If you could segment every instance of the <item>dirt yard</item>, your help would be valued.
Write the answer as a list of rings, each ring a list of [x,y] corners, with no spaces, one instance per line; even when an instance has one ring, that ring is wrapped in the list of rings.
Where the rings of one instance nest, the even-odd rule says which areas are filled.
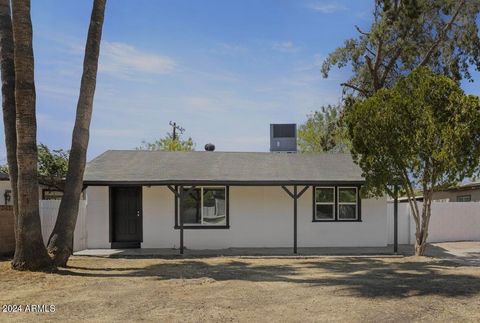
[[[398,258],[325,257],[301,258],[264,258],[226,257],[179,259],[117,259],[86,257],[73,257],[69,263],[70,267],[53,274],[20,272],[11,271],[8,260],[0,262],[0,304],[28,304],[55,305],[55,313],[0,313],[0,321],[52,320],[95,321],[128,321],[151,320],[167,322],[178,321],[212,322],[237,321],[249,322],[268,321],[284,322],[331,321],[480,321],[480,268],[455,265],[449,262],[416,257]]]

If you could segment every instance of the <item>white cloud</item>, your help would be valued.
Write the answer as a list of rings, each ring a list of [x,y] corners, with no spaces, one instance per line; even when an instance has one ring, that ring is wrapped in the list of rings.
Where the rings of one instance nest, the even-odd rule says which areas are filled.
[[[272,47],[275,50],[283,52],[290,53],[296,52],[300,49],[299,48],[295,46],[293,42],[289,41],[283,41],[279,42],[275,42]]]
[[[157,54],[144,52],[128,44],[116,42],[110,42],[104,41],[102,45],[100,57],[99,71],[125,78],[133,78],[137,73],[148,74],[169,74],[175,69],[176,65],[175,61],[171,57],[163,56]]]
[[[344,5],[335,3],[327,3],[321,2],[323,3],[311,3],[308,7],[313,10],[316,11],[326,14],[329,14],[348,9]]]

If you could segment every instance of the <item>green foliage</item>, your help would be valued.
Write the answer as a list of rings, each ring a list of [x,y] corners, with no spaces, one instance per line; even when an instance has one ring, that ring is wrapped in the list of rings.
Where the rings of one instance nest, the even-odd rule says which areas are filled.
[[[67,173],[68,168],[69,152],[62,149],[51,150],[44,144],[39,144],[37,148],[38,150],[38,175],[43,178],[55,179],[57,182],[65,178]],[[4,173],[8,174],[8,165],[0,165],[0,173]]]
[[[340,68],[351,66],[353,73],[353,77],[342,85],[352,93],[357,93],[363,97],[367,97],[384,87],[389,88],[393,86],[400,77],[406,75],[418,67],[425,66],[430,67],[434,72],[445,75],[456,81],[464,79],[471,80],[470,67],[480,70],[480,42],[477,18],[480,11],[480,0],[376,0],[373,16],[373,21],[368,31],[364,31],[357,27],[360,36],[345,41],[344,45],[332,52],[324,62],[322,68],[323,77],[328,77],[330,70],[334,65]]]
[[[42,176],[60,179],[64,179],[67,173],[68,167],[69,152],[62,149],[50,150],[45,144],[39,144],[38,147],[38,174]]]
[[[2,165],[0,165],[0,173],[3,174],[9,174],[8,165],[6,164]]]
[[[298,135],[298,145],[299,151],[303,153],[312,152],[348,152],[350,144],[347,137],[348,135],[345,128],[340,121],[340,107],[328,105],[321,108],[321,111],[316,111],[310,115],[305,123],[299,126]]]
[[[415,187],[422,188],[424,197],[436,188],[455,183],[473,175],[478,169],[480,157],[480,101],[478,97],[465,95],[461,88],[452,80],[444,76],[436,75],[427,68],[420,68],[403,78],[390,90],[384,89],[367,99],[358,102],[345,112],[345,119],[352,142],[353,157],[362,169],[370,188],[378,194],[382,194],[393,179],[400,179],[407,194],[412,194]]]
[[[166,137],[162,138],[150,143],[143,140],[141,145],[135,148],[137,150],[148,150],[153,151],[157,150],[164,151],[193,151],[195,145],[191,137],[185,140],[182,139],[180,135],[176,135],[176,138],[174,139],[172,134],[167,133]]]
[[[366,188],[372,193],[379,195],[385,192],[393,196],[388,184],[399,183],[408,197],[416,227],[415,254],[423,255],[426,245],[433,192],[437,189],[454,184],[478,172],[480,157],[480,100],[477,96],[466,96],[456,82],[444,76],[437,75],[427,68],[420,68],[415,70],[408,76],[400,79],[392,89],[382,89],[368,99],[358,101],[345,112],[345,119],[352,142],[353,159],[361,166],[367,183]],[[422,191],[424,199],[421,210],[415,198],[417,187]]]

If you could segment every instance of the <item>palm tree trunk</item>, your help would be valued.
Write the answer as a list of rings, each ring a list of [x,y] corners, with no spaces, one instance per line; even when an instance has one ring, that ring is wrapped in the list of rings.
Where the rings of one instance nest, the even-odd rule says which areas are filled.
[[[48,250],[54,261],[57,266],[65,267],[69,258],[73,251],[73,235],[77,219],[80,197],[83,185],[83,177],[86,164],[86,156],[89,138],[89,130],[93,106],[93,101],[95,89],[102,30],[106,0],[94,0],[84,57],[83,73],[81,82],[80,93],[77,107],[76,118],[74,127],[64,194],[62,198],[56,223],[49,240],[48,246]]]
[[[16,136],[16,119],[15,96],[15,78],[14,55],[14,50],[10,3],[10,0],[0,0],[0,64],[2,83],[2,100],[4,130],[7,158],[8,168],[12,192],[14,219],[14,230],[16,234],[18,208],[17,187],[18,172],[16,156],[17,141]]]
[[[15,81],[16,122],[17,144],[18,181],[18,209],[16,249],[12,265],[13,269],[24,270],[38,270],[49,269],[52,263],[49,257],[42,238],[39,206],[37,164],[36,119],[35,108],[36,100],[34,78],[34,62],[32,42],[32,28],[30,12],[30,0],[13,0],[12,4],[13,10],[13,28],[14,50]]]

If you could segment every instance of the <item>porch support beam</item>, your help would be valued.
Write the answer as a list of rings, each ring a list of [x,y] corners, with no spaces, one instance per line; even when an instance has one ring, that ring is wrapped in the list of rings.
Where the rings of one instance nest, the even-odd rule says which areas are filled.
[[[179,210],[179,214],[175,214],[175,217],[179,216],[180,236],[180,254],[184,255],[184,229],[182,211],[182,203],[184,199],[184,197],[191,193],[196,187],[197,186],[192,186],[186,191],[184,191],[184,187],[185,186],[181,185],[177,188],[177,186],[167,185],[168,189],[175,195],[175,197],[179,199],[180,205]]]
[[[396,183],[394,186],[394,253],[397,254],[398,252],[398,186]]]
[[[297,198],[299,198],[308,190],[309,186],[305,186],[300,192],[300,193],[297,194]]]
[[[294,201],[294,211],[293,209],[294,220],[293,249],[294,254],[297,254],[297,216],[298,204],[297,202],[300,197],[306,192],[309,187],[307,184],[299,193],[297,189],[298,187],[299,186],[295,185],[293,187],[293,194],[286,186],[282,186],[282,188]]]
[[[294,254],[297,254],[297,213],[297,208],[298,210],[297,203],[298,198],[297,193],[297,187],[295,184],[293,193],[294,197],[294,243],[293,250]]]
[[[291,198],[295,199],[295,195],[291,192],[290,191],[286,186],[282,186],[282,188]]]
[[[182,207],[184,199],[184,197],[191,193],[196,187],[197,186],[192,186],[186,191],[184,191],[184,186],[182,185],[179,187],[180,191],[179,195],[180,197],[180,210],[179,214],[180,234],[180,254],[183,255],[184,253],[184,227],[182,211]]]
[[[168,189],[174,194],[176,198],[180,198],[180,194],[178,192],[177,188],[172,186],[173,185],[167,185]]]
[[[179,214],[180,234],[180,254],[183,255],[184,253],[184,231],[183,222],[182,207],[184,199],[185,194],[183,189],[183,185],[180,185],[179,190],[180,188],[179,199]]]

